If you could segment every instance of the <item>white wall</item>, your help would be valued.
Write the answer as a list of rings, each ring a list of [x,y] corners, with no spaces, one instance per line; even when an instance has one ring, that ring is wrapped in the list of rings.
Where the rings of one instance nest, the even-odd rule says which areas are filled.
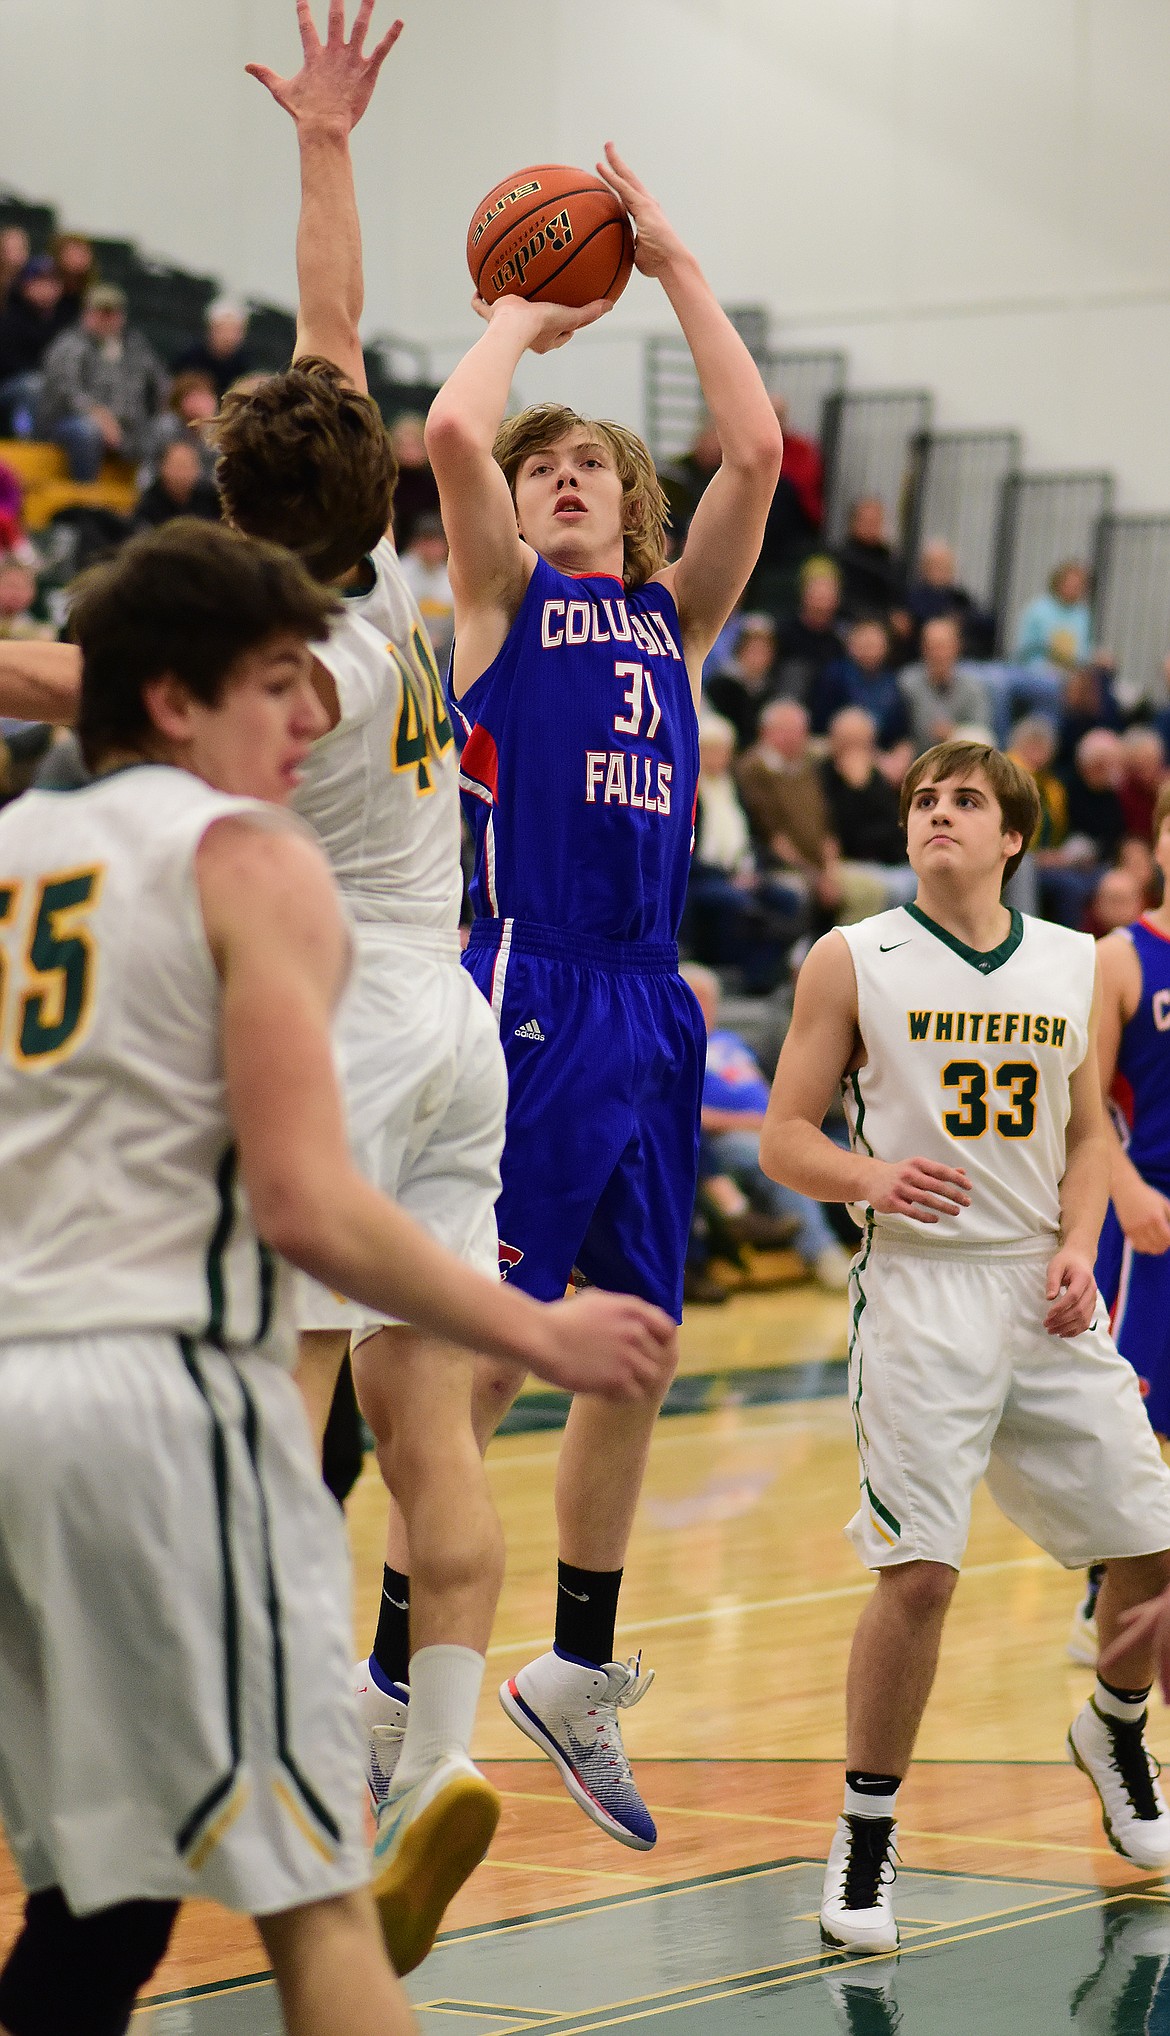
[[[766,301],[787,339],[845,345],[858,383],[927,383],[946,423],[1021,424],[1033,464],[1104,463],[1117,468],[1127,506],[1170,506],[1170,404],[1163,367],[1170,339],[1170,9],[1165,0],[419,0],[356,145],[367,248],[369,324],[434,339],[448,359],[473,335],[462,249],[467,219],[483,189],[528,160],[588,161],[610,133],[663,197],[727,301]],[[260,295],[291,301],[296,156],[289,124],[241,70],[248,57],[291,65],[296,48],[292,0],[0,0],[0,181],[57,202],[77,224],[126,235]],[[664,323],[655,288],[636,277],[612,321],[518,378],[524,397],[552,390],[638,421],[641,332]]]

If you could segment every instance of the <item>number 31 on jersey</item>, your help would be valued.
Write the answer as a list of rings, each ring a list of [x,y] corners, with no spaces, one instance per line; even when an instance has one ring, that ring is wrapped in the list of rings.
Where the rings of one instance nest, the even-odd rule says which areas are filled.
[[[89,920],[100,896],[103,870],[99,867],[50,874],[39,881],[26,922],[22,909],[23,885],[0,879],[0,1051],[17,1066],[35,1069],[56,1063],[75,1051],[83,1038],[92,1011],[96,973],[96,947]],[[21,951],[20,926],[27,926]]]

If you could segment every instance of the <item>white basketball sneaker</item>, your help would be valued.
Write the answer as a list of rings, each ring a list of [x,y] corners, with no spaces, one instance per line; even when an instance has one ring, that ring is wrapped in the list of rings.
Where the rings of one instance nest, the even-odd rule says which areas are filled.
[[[1101,1713],[1091,1697],[1071,1723],[1067,1739],[1069,1757],[1089,1778],[1101,1801],[1105,1833],[1116,1851],[1133,1864],[1153,1874],[1170,1866],[1170,1813],[1158,1782],[1159,1767],[1146,1747],[1143,1736],[1144,1720],[1130,1724]]]
[[[640,1657],[624,1664],[610,1662],[598,1668],[560,1656],[554,1650],[538,1658],[499,1688],[501,1706],[517,1726],[553,1761],[574,1800],[603,1831],[631,1849],[650,1850],[657,1841],[656,1827],[637,1789],[622,1740],[618,1711],[641,1701],[653,1679],[653,1670],[641,1675]]]
[[[891,1819],[844,1815],[838,1819],[827,1863],[820,1914],[821,1938],[829,1946],[864,1953],[892,1952],[898,1947],[899,1935],[890,1894],[895,1877],[896,1825]]]
[[[409,1690],[406,1685],[394,1684],[395,1695],[386,1693],[374,1680],[367,1660],[355,1665],[353,1686],[366,1736],[366,1773],[367,1785],[375,1814],[386,1799],[401,1752],[407,1718]]]
[[[501,1797],[465,1754],[452,1752],[435,1760],[415,1782],[391,1787],[379,1811],[373,1851],[373,1893],[390,1959],[400,1977],[410,1972],[430,1953],[447,1905],[485,1855],[499,1820]]]

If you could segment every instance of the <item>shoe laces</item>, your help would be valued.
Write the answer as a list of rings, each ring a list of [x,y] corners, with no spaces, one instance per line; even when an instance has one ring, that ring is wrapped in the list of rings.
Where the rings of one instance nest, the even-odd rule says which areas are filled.
[[[1159,1764],[1150,1753],[1144,1741],[1142,1724],[1118,1719],[1104,1714],[1103,1719],[1110,1738],[1110,1763],[1119,1776],[1129,1802],[1140,1821],[1156,1821],[1161,1813],[1153,1785],[1161,1771]]]
[[[605,1697],[586,1708],[586,1718],[594,1722],[593,1729],[611,1766],[617,1767],[623,1780],[632,1780],[632,1773],[621,1736],[617,1711],[640,1702],[654,1680],[654,1671],[641,1672],[641,1652],[625,1662],[608,1664],[609,1688]]]
[[[846,1909],[865,1910],[876,1906],[883,1886],[892,1884],[896,1876],[894,1861],[898,1856],[892,1841],[893,1819],[849,1815],[846,1819],[850,1833],[849,1853],[844,1881],[843,1900]]]
[[[368,1728],[373,1754],[377,1757],[385,1751],[393,1762],[400,1750],[405,1736],[405,1724],[379,1724]]]

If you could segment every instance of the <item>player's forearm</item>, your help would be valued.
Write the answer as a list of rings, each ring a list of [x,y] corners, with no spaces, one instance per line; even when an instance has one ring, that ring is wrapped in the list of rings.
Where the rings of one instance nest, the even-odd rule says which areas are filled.
[[[479,1274],[462,1263],[352,1170],[322,1169],[311,1186],[301,1180],[267,1197],[255,1213],[263,1235],[280,1252],[326,1286],[384,1314],[400,1317],[423,1331],[467,1349],[513,1361],[542,1373],[547,1356],[548,1334],[540,1306],[519,1291]]]
[[[1142,1178],[1125,1151],[1114,1125],[1107,1117],[1105,1123],[1105,1136],[1108,1150],[1110,1195],[1115,1202],[1129,1190],[1143,1186]]]
[[[470,445],[490,456],[498,428],[505,414],[515,371],[528,346],[532,323],[521,300],[513,298],[498,306],[486,331],[453,370],[431,405],[426,426],[426,441],[437,475],[452,449]]]
[[[315,335],[326,337],[338,331],[356,341],[364,300],[362,244],[348,135],[339,125],[297,125],[301,175],[301,199],[296,252],[299,301],[298,320],[298,351],[311,350]]]
[[[1091,1259],[1095,1258],[1109,1197],[1110,1172],[1107,1134],[1103,1123],[1089,1134],[1071,1141],[1067,1149],[1066,1167],[1060,1190],[1061,1234],[1063,1244]]]
[[[0,643],[0,714],[15,719],[69,725],[75,720],[80,690],[81,656],[74,644],[11,641]]]
[[[754,359],[715,297],[693,256],[677,256],[661,274],[661,281],[691,351],[704,400],[719,437],[724,465],[756,469],[773,467],[778,475],[784,446],[781,429]]]
[[[768,1117],[760,1137],[760,1167],[770,1178],[816,1200],[836,1202],[867,1201],[868,1159],[844,1150],[806,1119],[797,1117],[783,1119]]]

